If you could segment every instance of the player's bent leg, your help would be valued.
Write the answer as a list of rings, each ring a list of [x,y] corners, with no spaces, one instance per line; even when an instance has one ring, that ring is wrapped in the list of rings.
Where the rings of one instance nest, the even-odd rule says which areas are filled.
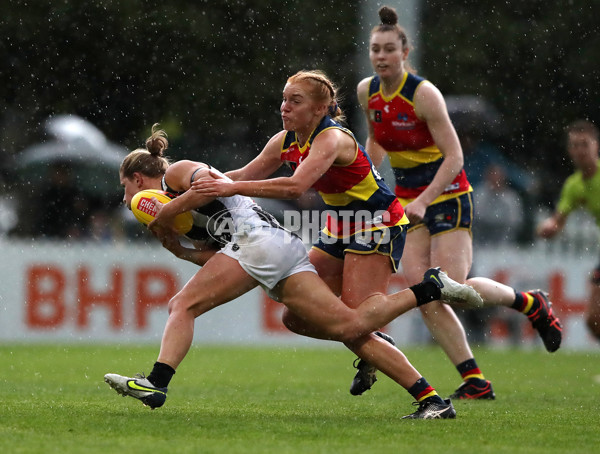
[[[531,290],[524,292],[516,292],[513,288],[506,285],[487,278],[475,277],[467,280],[466,283],[473,286],[481,295],[483,298],[485,306],[503,306],[512,308],[525,314],[540,336],[546,349],[550,352],[556,351],[560,346],[562,338],[562,329],[559,318],[555,315],[552,309],[552,304],[549,300],[547,293],[541,290]]]
[[[507,307],[511,307],[515,299],[515,290],[509,286],[485,277],[474,277],[466,280],[466,284],[472,287],[481,295],[485,307],[502,306]]]
[[[257,282],[242,269],[237,261],[222,254],[216,254],[201,268],[171,300],[169,304],[169,315],[162,338],[160,352],[152,373],[147,378],[142,374],[130,377],[113,374],[106,374],[103,380],[120,394],[138,399],[153,409],[162,406],[166,399],[168,382],[175,370],[187,353],[193,340],[194,322],[196,317],[217,306],[225,303],[257,286]],[[153,375],[158,367],[168,368],[171,372],[166,379]]]
[[[256,287],[259,283],[247,273],[240,265],[238,261],[223,254],[215,254],[184,286],[172,299],[169,304],[169,316],[163,333],[158,361],[167,364],[176,369],[187,353],[191,345],[193,338],[195,318],[212,309],[228,302]]]
[[[393,270],[394,257],[392,253],[386,250],[387,245],[382,250],[384,254],[368,254],[356,253],[360,245],[356,244],[349,244],[345,255],[343,275],[344,288],[341,297],[345,304],[351,307],[357,307],[363,303],[365,299],[375,293],[386,293]],[[350,394],[355,395],[361,395],[372,387],[377,380],[376,374],[377,368],[360,356],[354,360],[353,365],[357,370],[350,386]],[[392,247],[402,252],[405,234],[400,230],[386,230],[383,235],[389,234]],[[392,337],[380,331],[373,333],[394,347],[395,343]],[[369,277],[365,279],[365,270],[369,270]]]
[[[430,331],[456,368],[464,381],[451,397],[458,398],[482,399],[495,397],[491,388],[491,384],[484,376],[477,364],[469,344],[462,324],[452,309],[446,305],[432,306],[426,305],[422,311],[424,320]],[[431,263],[440,266],[453,279],[460,283],[465,282],[472,263],[472,240],[468,230],[457,229],[452,231],[446,231],[431,238]],[[489,393],[464,393],[465,389],[471,385],[488,389]]]
[[[404,388],[408,390],[421,376],[417,370],[413,367],[404,354],[390,343],[372,333],[370,334],[345,343],[346,346],[359,357],[367,361],[379,370]]]
[[[466,335],[462,326],[452,308],[440,302],[434,302],[420,307],[423,319],[434,339],[441,347],[455,366],[472,357],[472,353],[467,342]],[[422,225],[408,232],[407,239],[402,261],[403,269],[408,285],[414,285],[420,282],[427,271],[432,266],[431,251],[433,240],[427,228]],[[458,270],[450,275],[465,274],[469,264],[462,255],[457,255],[452,263]],[[443,251],[450,257],[454,257],[451,247],[449,252],[439,246],[449,242],[444,243],[438,238],[435,242],[436,248],[436,266],[441,264],[447,273],[449,267],[437,260],[437,256],[444,256]],[[468,238],[462,238],[462,234],[456,239],[459,245],[463,242],[468,243]],[[447,233],[439,236],[446,237],[453,234]]]
[[[457,367],[465,380],[459,387],[450,397],[453,399],[495,399],[495,395],[490,381],[484,379],[477,367],[474,359],[470,359],[461,363]],[[427,282],[442,283],[447,290],[446,291],[452,293],[452,297],[445,296],[446,300],[454,299],[455,302],[462,299],[473,307],[481,307],[483,300],[476,290],[465,284],[459,284],[452,280],[446,275],[439,272],[439,268],[427,271],[424,281]],[[442,288],[442,296],[445,289]]]
[[[380,371],[406,389],[417,402],[420,410],[405,417],[412,419],[444,419],[453,418],[457,415],[449,401],[444,401],[412,365],[400,350],[378,336],[371,334],[347,343],[347,347],[360,357],[366,359]]]
[[[415,304],[424,304],[440,297],[465,305],[480,307],[482,303],[481,298],[473,288],[463,284],[458,284],[438,269],[429,269],[420,285],[409,288],[413,295],[407,294],[406,290],[398,293],[386,296],[382,295],[373,295],[359,305],[357,309],[361,313],[361,317],[367,317],[370,310],[385,310],[390,309],[397,312],[393,313],[397,316],[413,308]],[[371,388],[376,381],[376,367],[362,356],[356,367],[358,371],[350,388],[351,395],[359,395]],[[394,346],[394,340],[381,332],[374,333]],[[416,288],[430,285],[429,290],[422,292]],[[435,290],[435,294],[429,292]]]
[[[405,290],[393,295],[393,301],[389,301],[386,295],[374,295],[361,304],[357,309],[351,309],[344,305],[314,273],[302,272],[289,277],[276,286],[274,290],[275,296],[283,303],[300,319],[322,331],[321,337],[341,341],[363,359],[367,359],[373,365],[402,386],[421,403],[419,412],[410,417],[417,418],[446,418],[455,415],[453,409],[445,411],[448,406],[426,382],[401,351],[379,337],[371,334],[375,326],[381,326],[402,312],[416,306],[417,298],[411,290]],[[434,411],[424,412],[425,408],[433,409],[433,404],[441,406]]]
[[[407,289],[392,295],[375,294],[365,300],[361,305],[354,309],[348,307],[337,297],[330,290],[316,274],[309,272],[301,272],[288,277],[275,287],[277,297],[289,310],[319,333],[319,337],[344,342],[350,342],[360,337],[376,331],[379,327],[384,326],[401,314],[415,307],[417,301],[414,293]]]
[[[353,364],[357,371],[350,387],[350,393],[355,396],[362,395],[365,391],[370,390],[373,385],[377,380],[376,374],[377,368],[363,358],[358,357]],[[380,331],[376,331],[374,334],[394,346],[396,345],[394,339],[390,336]]]
[[[282,322],[287,329],[296,334],[308,337],[319,339],[330,340],[329,336],[323,334],[323,330],[319,328],[319,329],[308,323],[297,315],[287,307],[284,307],[282,315]]]

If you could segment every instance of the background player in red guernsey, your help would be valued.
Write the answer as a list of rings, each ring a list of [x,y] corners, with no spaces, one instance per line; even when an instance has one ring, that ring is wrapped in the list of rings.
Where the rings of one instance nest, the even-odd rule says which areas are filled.
[[[405,249],[402,260],[403,270],[409,285],[419,281],[421,274],[432,265],[439,266],[458,282],[465,282],[472,264],[472,189],[463,168],[463,154],[459,140],[449,117],[443,96],[433,84],[414,74],[408,63],[409,46],[406,33],[398,24],[398,17],[394,9],[384,6],[379,11],[381,23],[371,31],[369,56],[376,75],[362,80],[357,86],[357,95],[366,117],[369,134],[366,143],[366,150],[377,167],[387,155],[394,172],[396,183],[395,192],[403,206],[410,222]],[[467,340],[464,328],[451,308],[443,303],[435,303],[422,310],[423,318],[434,338],[442,347],[464,381],[451,397],[462,399],[493,399],[495,395],[491,385],[477,365]],[[481,294],[487,305],[503,305],[524,313],[538,331],[548,352],[559,348],[562,336],[559,320],[554,315],[546,294],[540,291],[516,292],[511,288],[485,278],[474,278],[467,281]]]

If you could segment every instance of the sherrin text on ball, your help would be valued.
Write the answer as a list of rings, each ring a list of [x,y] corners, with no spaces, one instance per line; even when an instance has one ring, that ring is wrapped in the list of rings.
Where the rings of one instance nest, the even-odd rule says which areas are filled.
[[[156,217],[157,209],[152,199],[153,198],[164,204],[169,203],[172,199],[167,192],[158,190],[151,189],[140,191],[134,195],[131,201],[131,210],[138,221],[146,226]],[[193,218],[191,212],[185,212],[176,216],[174,223],[174,228],[179,234],[183,235],[189,232],[193,225]]]

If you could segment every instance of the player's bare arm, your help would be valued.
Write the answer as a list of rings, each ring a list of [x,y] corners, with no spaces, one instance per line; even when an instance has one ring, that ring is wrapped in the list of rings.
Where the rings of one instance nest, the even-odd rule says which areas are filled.
[[[236,181],[232,182],[200,180],[195,181],[192,187],[198,193],[214,197],[224,197],[236,194],[255,197],[294,199],[299,197],[304,193],[334,164],[343,165],[351,162],[355,154],[353,147],[355,143],[348,135],[338,130],[331,129],[322,133],[313,141],[310,153],[307,159],[302,161],[292,176],[256,181]],[[276,152],[279,153],[279,145]]]
[[[450,184],[463,167],[464,162],[461,145],[455,130],[451,123],[443,97],[439,90],[432,83],[426,82],[419,86],[415,94],[415,112],[420,119],[426,121],[430,132],[441,153],[444,157],[444,161],[427,189],[419,196],[419,200],[428,206]]]
[[[225,175],[235,181],[246,180],[260,180],[265,179],[272,175],[282,164],[280,157],[282,142],[286,131],[281,131],[270,139],[263,149],[260,154],[245,166],[241,168],[227,172]]]

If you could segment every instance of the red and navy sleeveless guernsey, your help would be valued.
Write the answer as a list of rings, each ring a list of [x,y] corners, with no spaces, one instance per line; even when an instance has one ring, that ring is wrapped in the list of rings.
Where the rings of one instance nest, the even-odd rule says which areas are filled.
[[[432,181],[443,160],[443,156],[434,141],[426,123],[418,118],[415,113],[413,99],[418,86],[426,80],[406,71],[398,89],[389,99],[383,95],[379,76],[374,76],[371,80],[369,88],[368,111],[376,142],[386,150],[395,176],[396,185],[395,192],[403,204],[410,202],[423,192]],[[463,168],[453,181],[433,202],[434,204],[473,191]]]
[[[311,146],[316,137],[324,131],[333,128],[341,130],[351,136],[356,144],[356,154],[353,162],[345,166],[333,165],[311,186],[317,190],[326,205],[328,214],[324,231],[327,235],[337,238],[344,238],[363,231],[369,231],[408,223],[401,204],[377,172],[368,156],[351,131],[343,127],[326,115],[321,122],[311,134],[309,139],[304,146],[300,146],[295,132],[289,130],[283,138],[281,153],[281,160],[295,171],[302,161],[309,155]]]

